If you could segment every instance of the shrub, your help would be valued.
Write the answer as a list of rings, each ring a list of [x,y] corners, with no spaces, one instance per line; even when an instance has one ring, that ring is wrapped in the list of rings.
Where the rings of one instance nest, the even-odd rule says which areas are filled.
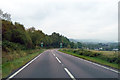
[[[116,62],[117,58],[115,57],[111,57],[107,58],[107,61],[111,63],[112,63]]]
[[[120,58],[117,58],[115,62],[115,63],[120,64]]]
[[[79,55],[83,55],[83,51],[79,51],[78,55],[79,53]]]
[[[73,53],[77,53],[77,50],[73,50]]]
[[[97,58],[105,60],[111,63],[115,63],[120,64],[120,57],[119,59],[117,54],[111,55],[112,54],[106,55],[99,52],[94,52],[86,50],[80,49],[73,49],[75,50],[71,49],[64,49],[64,51],[72,52],[72,53],[85,56],[94,57],[99,57]]]
[[[96,57],[100,56],[100,53],[90,52],[92,53],[88,56],[92,57]]]
[[[73,50],[73,53],[79,54],[79,50]]]
[[[20,43],[15,43],[7,41],[3,41],[2,43],[2,47],[3,51],[10,52],[10,50],[21,50],[22,48],[22,50],[26,49],[25,46],[18,44]]]

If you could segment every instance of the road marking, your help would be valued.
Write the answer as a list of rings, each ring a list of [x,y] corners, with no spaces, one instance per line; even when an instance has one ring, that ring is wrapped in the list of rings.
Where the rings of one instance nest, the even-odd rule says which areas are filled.
[[[56,55],[51,51],[54,56]]]
[[[67,72],[71,79],[72,78],[74,80],[76,80],[74,77],[67,68],[64,68],[66,72]]]
[[[120,72],[119,72],[115,70],[101,65],[87,60],[82,60],[84,61],[95,65],[103,68],[117,73],[120,73]],[[79,57],[78,59],[80,59]]]
[[[55,56],[54,52],[53,55]]]
[[[104,66],[94,63],[91,64],[93,64],[106,69],[114,72],[119,73],[119,72],[115,70]]]
[[[76,58],[84,61],[95,65],[103,68],[111,71],[116,73],[120,73],[120,72],[111,68],[109,68],[99,64],[93,62],[80,58],[73,56]],[[67,53],[63,53],[61,52],[59,53],[65,54]],[[74,55],[70,55],[68,54],[66,55],[72,56]],[[58,50],[58,52],[59,52],[59,51]]]
[[[41,54],[39,55],[33,59],[31,61],[21,68],[16,72],[7,79],[8,80],[11,78],[12,78],[16,75],[26,67],[39,57]]]
[[[60,64],[61,62],[56,56],[56,60],[57,59]]]

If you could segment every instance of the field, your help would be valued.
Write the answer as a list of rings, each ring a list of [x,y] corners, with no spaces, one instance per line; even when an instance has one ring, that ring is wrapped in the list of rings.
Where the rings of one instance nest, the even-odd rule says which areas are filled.
[[[118,51],[101,51],[93,50],[89,50],[93,52],[98,52],[106,56],[112,55],[110,56],[114,55],[118,55]]]

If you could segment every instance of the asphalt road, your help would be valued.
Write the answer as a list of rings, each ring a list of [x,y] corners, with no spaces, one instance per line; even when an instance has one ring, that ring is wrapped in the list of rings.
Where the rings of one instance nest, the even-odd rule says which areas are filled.
[[[118,78],[118,73],[108,69],[104,68],[100,66],[95,65],[95,64],[73,56],[60,52],[55,49],[51,49],[53,50],[48,50],[42,53],[29,64],[17,72],[13,74],[11,78],[71,78],[75,80],[74,78],[103,78]]]

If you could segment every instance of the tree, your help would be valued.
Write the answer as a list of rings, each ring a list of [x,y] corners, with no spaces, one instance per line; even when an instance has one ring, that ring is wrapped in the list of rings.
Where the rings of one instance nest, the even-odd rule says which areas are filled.
[[[2,20],[2,31],[3,35],[2,33],[3,39],[2,37],[3,41],[6,40],[11,41],[9,42],[19,43],[26,46],[27,48],[31,48],[32,44],[32,43],[31,39],[29,35],[26,31],[23,25],[20,24],[15,22],[15,24],[12,23],[12,22],[4,20]]]
[[[30,36],[33,43],[35,47],[42,45],[41,44],[42,41],[43,43],[45,36],[45,34],[40,30],[35,30],[35,28],[33,26],[31,29],[30,27],[27,31]]]
[[[74,42],[71,42],[70,44],[71,48],[74,48]]]
[[[11,20],[11,14],[6,13],[2,13],[4,12],[0,9],[0,19],[3,19],[9,21]]]
[[[77,43],[78,48],[82,48],[82,43],[78,42]]]
[[[26,30],[24,26],[24,25],[21,24],[17,22],[16,21],[14,25],[11,21],[3,20],[2,21],[2,26],[3,26],[2,30],[3,34],[2,33],[3,39],[2,37],[3,41],[6,40],[7,40],[7,42],[19,43],[19,44],[23,45],[27,48],[29,49],[30,48],[36,48],[41,46],[41,42],[45,43],[44,44],[44,47],[47,48],[53,48],[51,47],[55,48],[59,48],[60,47],[60,43],[62,43],[62,47],[64,48],[68,47],[68,48],[72,47],[70,48],[77,48],[77,45],[75,43],[71,42],[70,42],[68,38],[63,36],[58,33],[54,32],[50,35],[48,35],[44,34],[41,30],[36,30],[34,29],[36,28],[32,27]]]

